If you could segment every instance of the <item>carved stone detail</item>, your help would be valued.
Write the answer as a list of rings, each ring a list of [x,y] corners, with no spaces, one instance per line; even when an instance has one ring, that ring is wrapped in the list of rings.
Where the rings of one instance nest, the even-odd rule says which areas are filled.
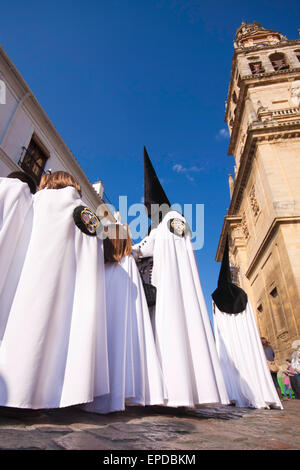
[[[289,338],[289,334],[287,330],[283,330],[285,331],[281,331],[277,336],[277,338],[283,342],[288,342]]]
[[[234,45],[235,49],[239,48],[241,49],[274,45],[287,40],[282,34],[276,31],[268,29],[263,28],[258,22],[255,21],[251,24],[247,24],[243,21],[236,33],[236,40],[234,41]]]
[[[291,105],[297,108],[298,107],[300,106],[300,80],[296,80],[294,81],[293,81],[290,87],[291,99]]]
[[[247,222],[245,212],[242,213],[241,227],[243,234],[246,240],[247,239],[249,238],[249,231]]]
[[[257,217],[260,211],[260,209],[256,196],[255,190],[255,186],[253,185],[250,191],[249,195],[251,208],[255,217]]]

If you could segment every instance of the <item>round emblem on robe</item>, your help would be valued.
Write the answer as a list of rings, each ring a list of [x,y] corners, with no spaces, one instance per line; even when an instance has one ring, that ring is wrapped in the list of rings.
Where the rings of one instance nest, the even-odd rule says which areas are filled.
[[[185,222],[180,219],[176,218],[175,218],[173,219],[172,219],[168,222],[169,230],[176,235],[183,237],[185,232],[186,225]]]
[[[100,223],[100,222],[97,216],[87,207],[83,206],[79,206],[73,211],[73,216],[75,223],[79,229],[83,232],[88,235],[92,235],[92,236],[96,235],[96,231]]]

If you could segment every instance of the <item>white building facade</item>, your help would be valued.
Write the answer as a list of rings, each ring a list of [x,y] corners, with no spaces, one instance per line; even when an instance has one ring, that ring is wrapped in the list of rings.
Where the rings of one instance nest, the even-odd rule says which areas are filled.
[[[61,170],[69,173],[80,183],[82,191],[82,199],[94,212],[102,203],[103,186],[98,184],[93,186],[56,129],[32,92],[2,47],[0,45],[0,176],[4,177],[13,171],[23,170],[31,176],[38,184],[43,173],[50,169],[52,172]]]

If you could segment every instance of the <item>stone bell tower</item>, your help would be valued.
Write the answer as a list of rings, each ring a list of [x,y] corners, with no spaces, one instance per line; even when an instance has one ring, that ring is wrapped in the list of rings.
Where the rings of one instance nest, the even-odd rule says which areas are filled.
[[[224,220],[216,257],[216,261],[221,261],[227,232],[229,234],[231,263],[238,282],[247,292],[256,316],[261,336],[268,337],[279,360],[291,355],[291,342],[300,338],[300,39],[290,40],[279,32],[263,28],[258,22],[250,24],[242,23],[236,33],[232,66],[225,116],[230,134],[229,155],[233,155],[235,160],[235,175],[229,175],[230,206]]]

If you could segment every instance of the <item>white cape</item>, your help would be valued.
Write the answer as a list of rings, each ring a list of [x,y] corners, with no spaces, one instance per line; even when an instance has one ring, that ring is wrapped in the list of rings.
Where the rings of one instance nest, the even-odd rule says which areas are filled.
[[[102,242],[98,238],[86,235],[77,228],[73,219],[73,209],[82,203],[75,188],[69,187],[63,189],[53,190],[46,189],[38,192],[33,198],[33,223],[30,241],[21,275],[8,320],[0,351],[0,405],[24,408],[57,408],[92,401],[94,396],[107,393],[109,388],[106,331],[105,287],[103,249]]]
[[[173,218],[178,218],[185,222],[184,218],[178,212],[169,211],[157,228],[152,230],[149,236],[133,248],[143,256],[153,256],[152,284],[156,286],[157,290],[154,324],[155,339],[168,395],[167,405],[175,407],[182,406],[193,407],[198,404],[209,404],[216,403],[229,404],[227,393],[221,370],[211,326],[206,307],[189,232],[183,237],[171,233],[167,225],[168,221]]]
[[[158,359],[146,300],[140,276],[135,261],[132,256],[126,256],[118,263],[109,263],[105,265],[107,311],[107,326],[109,365],[110,393],[102,397],[96,397],[94,401],[84,406],[85,411],[103,413],[124,410],[126,404],[137,405],[158,405],[164,403],[164,391],[162,374]]]
[[[29,242],[32,225],[32,196],[29,189],[28,184],[13,178],[0,178],[0,261],[1,265],[0,276],[0,343],[3,337],[10,309],[15,293],[24,261]]]
[[[248,301],[245,311],[238,314],[227,314],[220,311],[215,304],[214,319],[214,325],[217,348],[226,385],[229,398],[237,407],[268,408],[271,406],[282,409],[282,406],[274,385],[267,363],[256,323],[250,302]]]

